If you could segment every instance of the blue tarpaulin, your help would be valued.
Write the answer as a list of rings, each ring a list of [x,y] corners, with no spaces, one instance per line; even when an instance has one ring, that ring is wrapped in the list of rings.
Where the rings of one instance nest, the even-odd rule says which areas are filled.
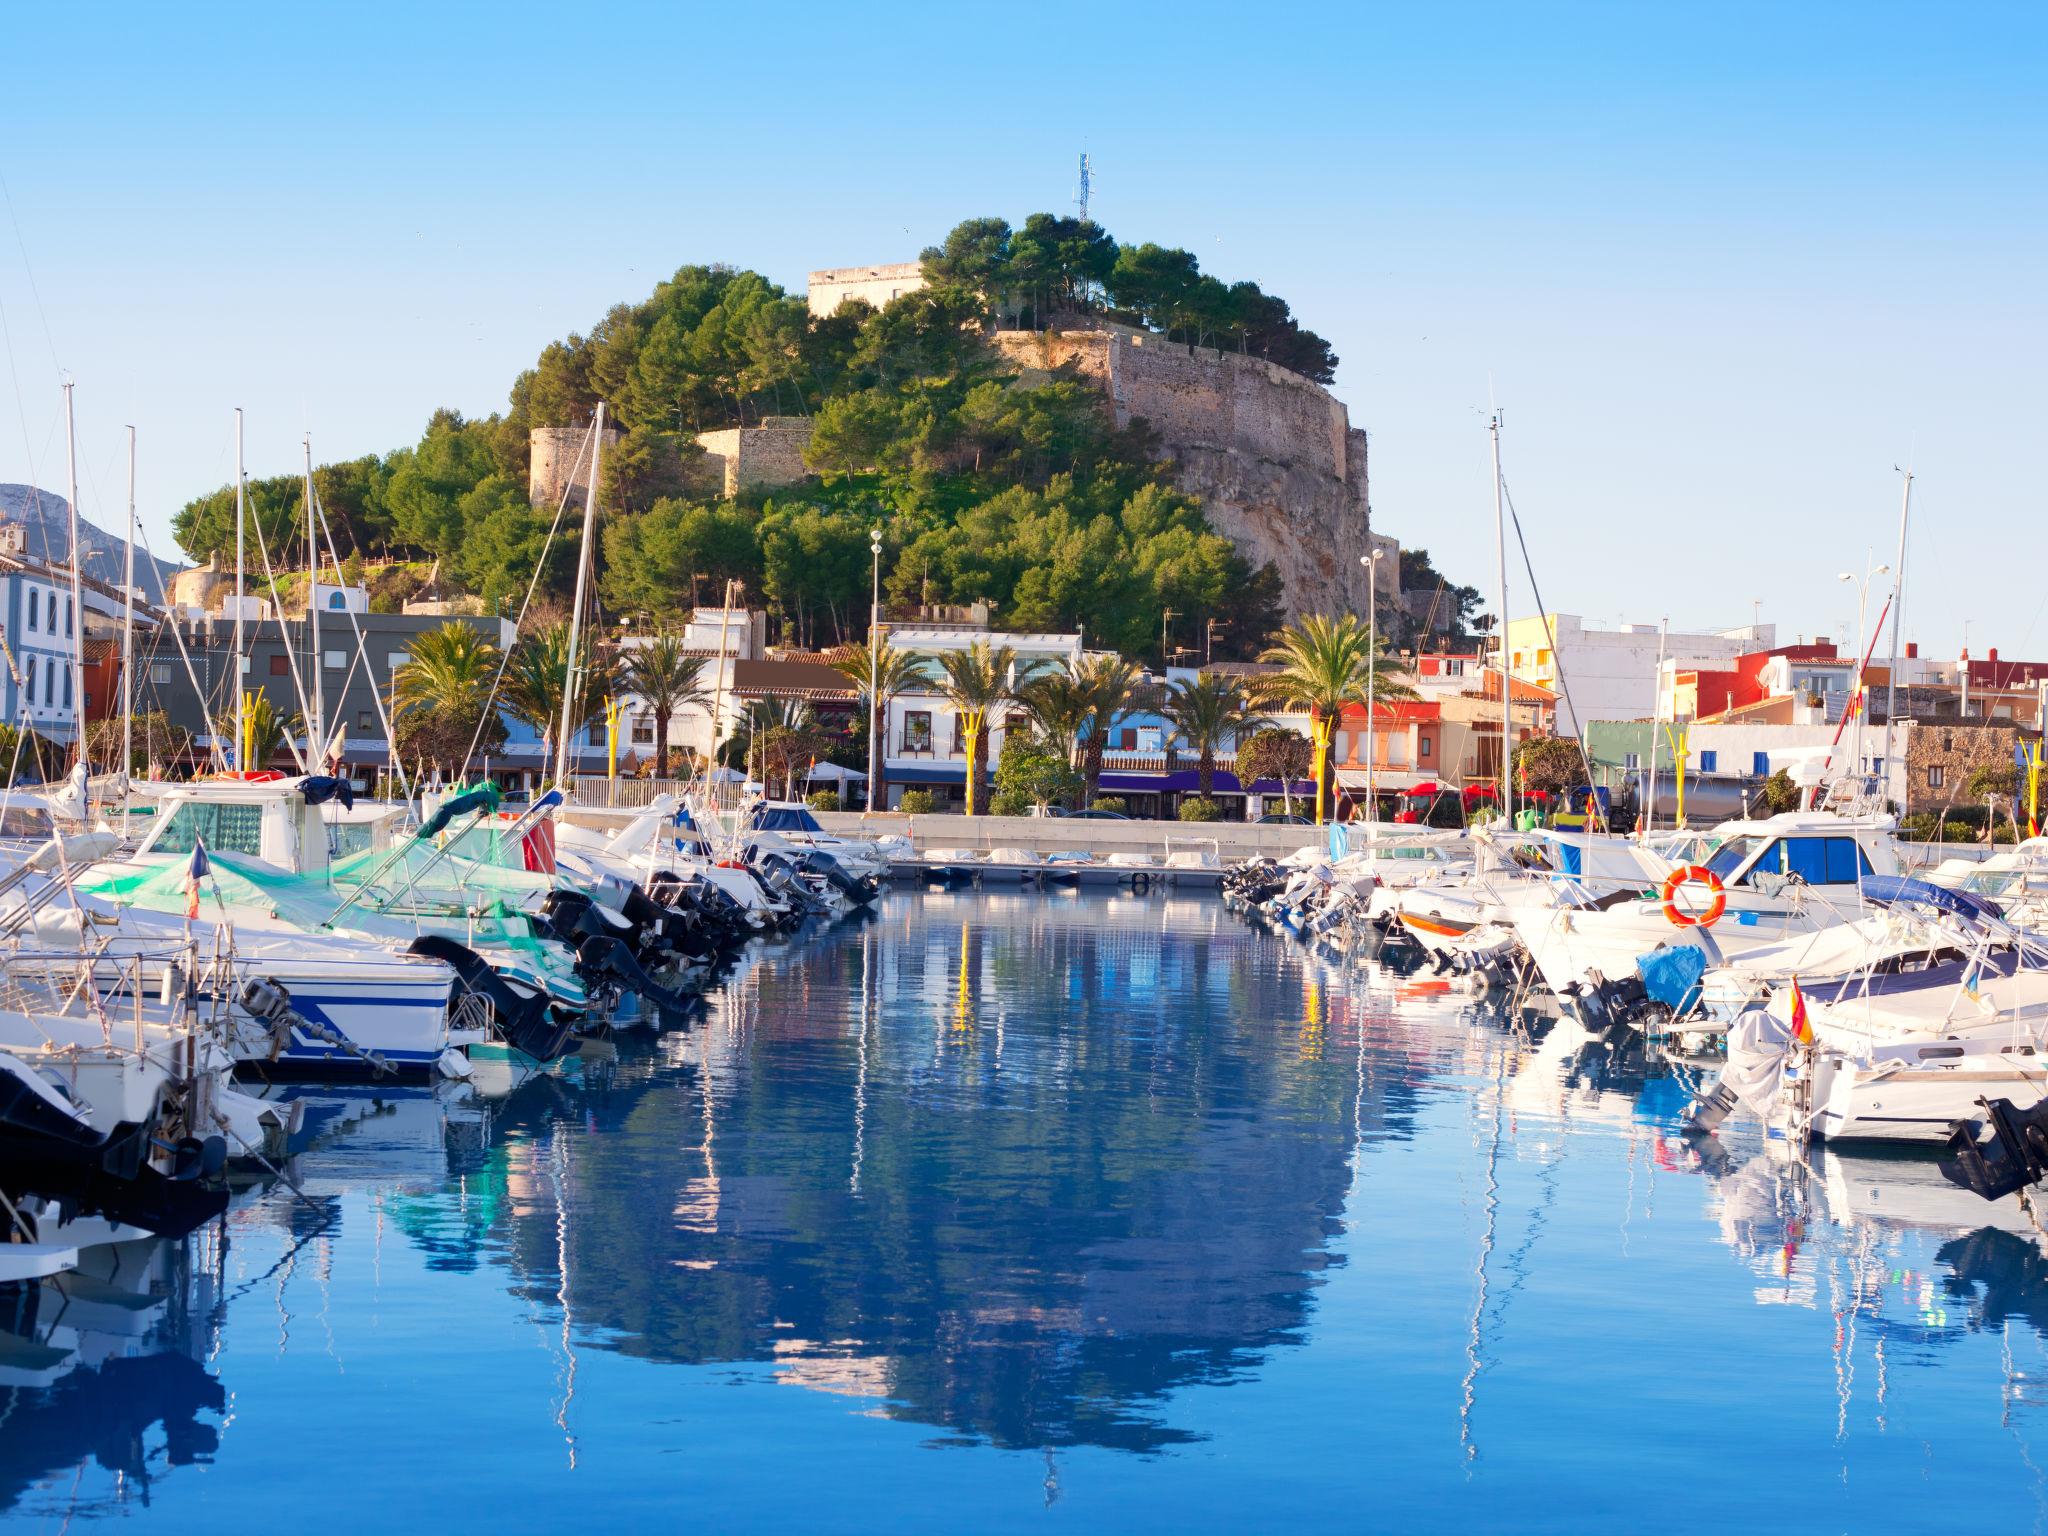
[[[1708,962],[1704,952],[1689,945],[1662,946],[1637,960],[1637,969],[1650,998],[1671,1008],[1675,1015],[1683,1015],[1697,1003],[1700,991],[1699,983]]]

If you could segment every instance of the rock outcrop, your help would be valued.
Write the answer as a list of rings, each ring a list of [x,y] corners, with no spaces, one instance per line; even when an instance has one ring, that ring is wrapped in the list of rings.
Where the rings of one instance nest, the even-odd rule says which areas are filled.
[[[1368,579],[1359,557],[1370,552],[1366,433],[1350,426],[1346,407],[1316,383],[1262,359],[1167,341],[1158,335],[1111,324],[1085,329],[998,333],[992,342],[1026,383],[1041,383],[1062,371],[1093,384],[1107,396],[1120,426],[1143,419],[1174,463],[1180,488],[1201,498],[1210,524],[1233,541],[1255,567],[1272,561],[1284,579],[1288,605],[1294,613],[1365,611]]]

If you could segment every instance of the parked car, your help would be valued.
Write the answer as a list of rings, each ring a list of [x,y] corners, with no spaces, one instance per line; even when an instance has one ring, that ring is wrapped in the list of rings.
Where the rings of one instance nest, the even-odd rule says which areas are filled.
[[[1309,818],[1300,815],[1275,813],[1262,815],[1256,818],[1253,825],[1279,825],[1302,826],[1311,825]]]

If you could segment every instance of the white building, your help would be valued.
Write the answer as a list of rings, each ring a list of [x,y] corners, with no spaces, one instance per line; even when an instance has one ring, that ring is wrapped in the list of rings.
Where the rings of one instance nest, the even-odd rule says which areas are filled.
[[[703,662],[698,682],[708,701],[701,705],[684,705],[669,722],[668,746],[687,749],[701,757],[710,755],[717,741],[729,734],[750,701],[741,691],[740,663],[760,660],[766,653],[766,614],[746,608],[695,608],[678,635],[686,651]],[[622,695],[620,757],[651,757],[656,745],[655,717],[645,700],[635,694]],[[619,647],[627,655],[651,642],[652,636],[636,635],[623,638]]]
[[[909,788],[964,793],[967,743],[959,714],[935,688],[905,692],[891,699],[883,730],[884,776],[891,805]],[[1009,647],[1017,654],[1011,675],[1014,683],[1035,670],[1064,669],[1086,654],[1081,634],[993,632],[978,626],[890,626],[885,639],[898,650],[933,658],[945,653],[965,651],[978,643]],[[1022,724],[1023,711],[1013,705],[988,722],[983,760],[992,774],[1011,723]],[[941,675],[935,659],[926,668],[934,681]]]
[[[1509,621],[1505,631],[1512,675],[1560,693],[1558,730],[1577,735],[1591,722],[1651,719],[1657,704],[1661,659],[1682,668],[1723,664],[1742,654],[1772,648],[1776,633],[1772,624],[1709,632],[1664,631],[1658,624],[1634,623],[1615,629],[1592,628],[1578,615],[1553,614]]]

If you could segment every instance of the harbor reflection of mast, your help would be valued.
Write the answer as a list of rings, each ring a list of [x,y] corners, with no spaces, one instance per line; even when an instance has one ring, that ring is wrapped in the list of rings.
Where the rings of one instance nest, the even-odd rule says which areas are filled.
[[[861,1001],[857,1047],[857,1070],[855,1090],[854,1135],[849,1191],[857,1197],[860,1193],[865,1131],[868,1064],[868,1040],[874,1006],[872,967],[872,931],[864,927],[861,936]]]
[[[1477,1290],[1468,1329],[1466,1355],[1468,1368],[1461,1384],[1460,1419],[1460,1442],[1468,1462],[1476,1460],[1478,1453],[1473,1424],[1477,1381],[1483,1367],[1481,1349],[1481,1324],[1488,1298],[1489,1280],[1487,1264],[1495,1242],[1499,1207],[1498,1166],[1502,1140],[1505,1052],[1499,1054],[1492,1104],[1492,1128],[1486,1167],[1485,1225],[1475,1267]]]

